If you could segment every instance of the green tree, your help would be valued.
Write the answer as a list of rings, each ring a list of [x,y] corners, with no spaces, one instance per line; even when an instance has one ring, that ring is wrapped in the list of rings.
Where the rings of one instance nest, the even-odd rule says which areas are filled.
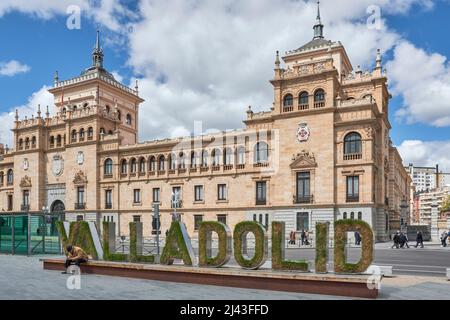
[[[444,200],[441,207],[441,211],[444,212],[449,212],[450,210],[450,195],[445,199]]]

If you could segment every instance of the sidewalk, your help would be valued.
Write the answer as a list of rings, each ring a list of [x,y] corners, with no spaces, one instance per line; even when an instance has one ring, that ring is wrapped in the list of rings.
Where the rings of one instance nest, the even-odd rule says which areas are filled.
[[[450,252],[450,245],[447,245],[447,247],[442,247],[440,242],[424,242],[424,248],[419,248],[421,247],[416,248],[414,247],[416,243],[417,242],[409,242],[409,245],[410,249],[418,249],[422,250],[426,249],[431,250],[429,249],[436,250],[449,250]],[[393,245],[393,242],[385,242],[383,243],[376,243],[375,245],[375,249],[391,249]]]

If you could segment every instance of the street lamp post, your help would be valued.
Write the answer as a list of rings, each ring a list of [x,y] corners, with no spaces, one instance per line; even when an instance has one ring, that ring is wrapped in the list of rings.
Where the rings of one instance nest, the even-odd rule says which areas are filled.
[[[157,251],[157,255],[159,258],[160,252],[159,234],[160,226],[160,218],[159,207],[159,203],[154,203],[153,206],[153,216],[154,220],[156,223],[156,235]]]
[[[46,253],[45,242],[46,233],[47,229],[47,217],[49,213],[49,207],[47,206],[43,206],[42,209],[44,215],[43,218],[43,224],[41,229],[42,235],[42,240],[43,246],[42,246],[44,255]]]

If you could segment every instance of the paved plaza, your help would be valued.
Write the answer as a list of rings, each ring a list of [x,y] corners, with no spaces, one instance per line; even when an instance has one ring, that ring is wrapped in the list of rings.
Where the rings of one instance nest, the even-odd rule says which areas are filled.
[[[63,275],[59,272],[43,270],[39,257],[32,257],[0,255],[0,263],[2,272],[0,274],[0,299],[135,299],[179,299],[208,300],[212,299],[227,300],[261,300],[265,299],[280,300],[343,299],[349,299],[339,297],[307,294],[291,293],[257,290],[184,284],[94,275],[82,275],[81,282],[81,290],[70,290],[66,288],[67,275]],[[398,276],[390,279],[384,278],[379,299],[450,299],[450,283],[443,277]]]

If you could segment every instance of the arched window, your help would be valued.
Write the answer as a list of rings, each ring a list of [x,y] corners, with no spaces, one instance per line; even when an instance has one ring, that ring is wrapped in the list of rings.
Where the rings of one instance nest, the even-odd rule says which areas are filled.
[[[71,135],[72,142],[76,142],[77,140],[77,132],[74,128],[74,130],[72,130],[72,137]]]
[[[325,93],[323,89],[319,89],[317,90],[316,91],[314,97],[314,101],[317,102],[324,102],[325,100]]]
[[[243,146],[239,146],[237,152],[237,163],[238,165],[242,165],[245,164],[245,147]]]
[[[175,170],[176,168],[176,155],[174,154],[170,154],[169,157],[169,162],[170,170]]]
[[[299,96],[299,105],[308,105],[308,99],[309,97],[308,93],[304,91],[305,92],[301,92]]]
[[[153,156],[152,155],[149,159],[149,171],[151,172],[155,172],[157,170],[156,161],[155,157]]]
[[[164,171],[165,169],[165,160],[166,162],[164,155],[162,155],[159,157],[158,164],[158,170],[160,171]]]
[[[233,150],[230,148],[226,148],[224,151],[224,165],[232,165],[234,161],[233,156]]]
[[[214,166],[219,166],[221,163],[221,154],[222,154],[220,149],[217,148],[212,151],[213,164],[212,162],[213,167]]]
[[[351,212],[350,217],[351,220],[354,220],[355,218],[355,213],[353,212]]]
[[[25,140],[25,148],[27,148],[28,149],[30,145],[30,140],[28,136]]]
[[[358,220],[362,220],[362,212],[358,212]]]
[[[77,111],[77,105],[74,105],[72,109],[74,112]]]
[[[12,183],[13,185],[13,170],[11,169],[10,168],[7,172],[7,184],[11,185]]]
[[[3,185],[4,183],[4,173],[2,170],[0,173],[0,185]]]
[[[267,143],[265,142],[259,142],[255,145],[254,150],[254,162],[257,164],[266,163],[268,162],[269,154],[269,148]]]
[[[186,161],[184,152],[180,152],[182,153],[179,153],[179,168],[181,169],[185,169],[186,165]]]
[[[62,142],[62,138],[61,135],[58,135],[56,141],[57,148],[58,147],[60,147]]]
[[[347,218],[347,212],[344,212],[343,215],[343,219],[346,220]]]
[[[293,105],[293,96],[292,94],[288,94],[284,97],[283,102],[283,107],[285,108],[292,107]]]
[[[127,174],[127,160],[125,159],[124,158],[121,162],[121,174]]]
[[[93,137],[93,127],[89,127],[88,130],[87,135],[89,140],[90,139]]]
[[[83,141],[85,137],[85,132],[84,128],[81,128],[79,132],[79,135],[80,141]]]
[[[19,139],[19,144],[18,142],[19,146],[19,150],[23,149],[23,139]]]
[[[198,157],[196,152],[194,151],[191,152],[190,167],[192,168],[196,168],[197,166],[197,159]]]
[[[129,114],[127,114],[126,119],[126,123],[127,125],[131,125],[132,123],[132,116]]]
[[[106,105],[105,110],[108,115],[110,112],[110,106],[108,105]]]
[[[62,114],[65,115],[67,110],[68,109],[64,108],[62,110]]]
[[[36,136],[33,136],[31,141],[32,147],[35,147],[36,145]]]
[[[139,172],[141,173],[145,173],[146,167],[145,158],[141,157],[139,161]]]
[[[137,162],[135,158],[132,158],[130,161],[130,173],[133,174],[137,172]]]
[[[105,160],[104,165],[104,175],[112,175],[113,173],[113,163],[112,159],[109,158]]]
[[[50,140],[50,147],[54,147],[55,140],[53,135],[52,137],[51,135]]]
[[[352,154],[361,154],[362,152],[362,146],[361,135],[355,132],[354,132],[347,134],[344,139],[344,153],[345,155]]]
[[[208,165],[208,151],[204,150],[202,150],[202,160],[201,164],[203,167],[207,167]]]

